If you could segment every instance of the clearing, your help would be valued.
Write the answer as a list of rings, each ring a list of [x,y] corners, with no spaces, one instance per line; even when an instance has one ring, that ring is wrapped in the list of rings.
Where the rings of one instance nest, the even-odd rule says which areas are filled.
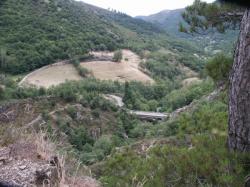
[[[52,86],[58,85],[67,81],[68,80],[79,80],[83,79],[81,77],[76,70],[74,66],[68,63],[64,62],[60,62],[50,65],[49,65],[34,71],[26,76],[24,78],[19,84],[20,85],[35,85],[33,86],[48,88]]]
[[[138,55],[137,55],[131,51],[127,50],[122,50],[123,55],[123,59],[120,63],[116,62],[112,62],[113,52],[94,52],[90,53],[94,56],[94,60],[87,61],[85,62],[81,62],[81,66],[82,66],[91,71],[94,77],[98,79],[105,80],[111,80],[115,81],[115,80],[123,82],[128,81],[139,81],[145,83],[152,83],[155,81],[140,70],[139,64],[141,60]],[[82,78],[78,73],[74,67],[74,66],[70,64],[66,61],[60,62],[50,65],[41,68],[32,72],[23,78],[19,85],[31,85],[39,87],[49,88],[49,87],[58,85],[67,81],[68,80],[81,80]]]
[[[91,71],[94,76],[98,79],[105,80],[122,81],[120,82],[131,81],[139,81],[145,83],[152,83],[155,81],[143,72],[140,69],[139,65],[141,61],[140,57],[131,51],[129,50],[122,50],[123,56],[123,58],[121,62],[104,61],[100,61],[82,62],[81,65],[85,68]],[[107,52],[97,52],[93,55],[103,57],[107,56],[108,57],[113,56],[113,53]]]

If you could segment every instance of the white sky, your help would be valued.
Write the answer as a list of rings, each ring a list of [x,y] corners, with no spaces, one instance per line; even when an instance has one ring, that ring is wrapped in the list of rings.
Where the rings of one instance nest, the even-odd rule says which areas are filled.
[[[194,0],[80,0],[87,3],[101,7],[106,9],[109,8],[115,9],[125,13],[132,16],[143,15],[148,15],[156,13],[166,9],[172,10],[173,9],[183,8],[187,6],[192,4]],[[208,2],[210,2],[208,3],[215,1],[213,0],[202,0]]]

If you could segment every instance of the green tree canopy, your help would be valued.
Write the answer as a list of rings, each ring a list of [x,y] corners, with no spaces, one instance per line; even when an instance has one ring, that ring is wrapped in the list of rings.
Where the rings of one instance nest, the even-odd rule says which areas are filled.
[[[199,0],[195,0],[193,4],[193,5],[186,7],[186,8],[182,15],[183,19],[186,21],[189,26],[185,29],[183,28],[183,24],[180,24],[180,28],[179,30],[183,32],[184,31],[193,33],[194,32],[203,32],[210,29],[216,28],[219,32],[223,32],[228,28],[234,29],[239,28],[239,24],[244,12],[245,8],[237,5],[236,4],[228,3],[221,1],[216,1],[213,3],[209,3],[203,2]]]

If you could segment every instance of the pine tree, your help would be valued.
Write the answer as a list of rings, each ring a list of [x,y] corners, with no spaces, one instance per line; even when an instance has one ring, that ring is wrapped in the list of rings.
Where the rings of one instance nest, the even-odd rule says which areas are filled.
[[[225,0],[220,2],[216,1],[215,3],[209,4],[196,0],[192,6],[187,7],[183,15],[184,20],[190,25],[189,32],[198,32],[201,30],[205,30],[209,28],[216,28],[220,32],[224,32],[228,28],[234,28],[240,25],[240,33],[236,49],[235,50],[233,67],[230,75],[229,92],[229,114],[228,137],[228,146],[230,150],[235,150],[245,152],[250,152],[250,78],[250,10],[235,4],[227,4]]]
[[[125,86],[124,93],[123,101],[127,107],[132,104],[133,105],[134,100],[131,88],[130,87],[129,82],[125,82]]]

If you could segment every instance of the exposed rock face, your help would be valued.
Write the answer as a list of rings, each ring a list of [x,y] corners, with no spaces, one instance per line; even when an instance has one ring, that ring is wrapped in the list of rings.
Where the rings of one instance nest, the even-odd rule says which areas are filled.
[[[234,150],[245,152],[249,152],[250,150],[250,89],[250,9],[246,10],[242,20],[239,38],[235,53],[234,63],[230,78],[229,99],[229,132],[228,143],[229,149]]]
[[[7,164],[5,164],[1,167],[0,172],[0,181],[2,181],[10,185],[25,186],[43,186],[43,184],[51,186],[55,185],[57,181],[56,182],[57,176],[57,172],[56,167],[53,167],[49,164],[41,163],[37,163],[26,160],[14,160]]]
[[[49,186],[55,186],[58,182],[58,176],[57,167],[47,161],[39,159],[39,155],[36,154],[34,145],[30,144],[15,144],[8,147],[0,148],[0,184],[8,186],[44,186],[42,185]],[[34,156],[37,155],[37,158]]]
[[[34,144],[25,142],[20,142],[15,144],[9,145],[8,147],[4,147],[0,148],[0,187],[35,187],[33,186],[42,187],[77,187],[101,187],[100,183],[94,179],[90,177],[85,176],[77,177],[67,177],[65,173],[65,169],[59,160],[58,156],[52,156],[46,160],[38,153],[37,148]]]

